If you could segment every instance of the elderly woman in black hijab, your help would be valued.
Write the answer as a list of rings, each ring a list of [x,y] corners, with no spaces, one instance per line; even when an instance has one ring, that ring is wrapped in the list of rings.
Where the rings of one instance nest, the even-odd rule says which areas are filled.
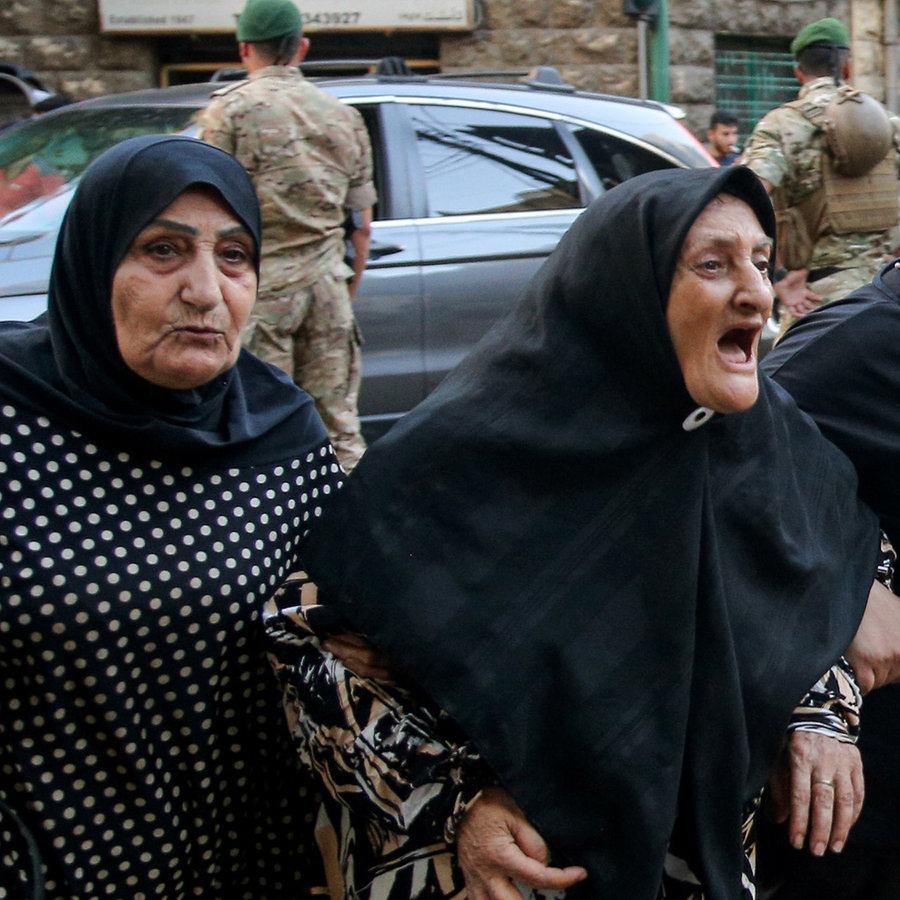
[[[401,821],[414,807],[440,822],[429,782],[461,785],[442,810],[466,823],[497,789],[471,802],[473,791],[491,782],[465,747],[440,734],[444,712],[422,715],[416,731],[401,707],[415,708],[415,690],[399,702],[331,664],[322,667],[317,688],[315,656],[303,656],[304,628],[337,611],[385,651],[467,734],[500,782],[547,841],[557,866],[584,866],[588,878],[574,887],[575,869],[558,882],[572,897],[645,899],[689,895],[728,900],[751,895],[741,832],[777,754],[795,706],[851,642],[866,603],[878,546],[876,521],[857,501],[853,468],[777,386],[757,373],[757,342],[771,307],[775,224],[766,191],[748,169],[657,172],[630,180],[602,197],[575,223],[515,309],[430,398],[370,449],[312,536],[303,561],[328,603],[303,611],[295,591],[283,590],[267,620],[301,750],[349,805],[362,793],[376,817]],[[359,791],[361,757],[381,742],[384,766],[368,765],[366,776],[404,764],[411,776]],[[513,888],[469,870],[469,898],[519,896]],[[814,774],[829,805],[854,787],[833,767]],[[826,716],[838,713],[849,673],[841,666],[824,686]],[[371,712],[377,707],[393,715],[399,745]],[[520,830],[524,852],[540,857],[539,843]],[[331,704],[323,684],[329,677],[344,693]],[[340,713],[348,718],[347,739],[333,737]],[[391,897],[442,895],[398,890]],[[328,752],[344,756],[329,769]]]
[[[45,880],[47,897],[187,897],[297,898],[312,878],[304,851],[310,820],[309,786],[287,738],[258,623],[259,604],[297,564],[302,535],[341,473],[311,400],[282,375],[240,349],[239,333],[256,297],[261,227],[254,189],[244,170],[227,154],[192,138],[152,136],[126,141],[100,157],[85,173],[62,225],[51,277],[48,314],[33,323],[0,325],[0,574],[0,669],[4,686],[0,717],[0,884],[12,898]]]

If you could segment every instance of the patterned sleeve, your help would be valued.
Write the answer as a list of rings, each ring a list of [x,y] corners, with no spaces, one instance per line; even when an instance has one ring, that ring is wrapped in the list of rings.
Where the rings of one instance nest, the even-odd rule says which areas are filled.
[[[849,663],[842,657],[813,687],[794,711],[788,731],[809,731],[827,735],[847,743],[855,743],[859,734],[859,720],[862,698],[853,670]],[[881,537],[881,551],[876,568],[875,578],[887,587],[893,590],[892,583],[896,554],[886,535],[882,530]]]
[[[317,603],[316,587],[303,572],[292,575],[267,603],[263,615],[270,659],[281,685],[288,726],[301,760],[315,771],[326,791],[354,814],[374,819],[399,834],[451,842],[459,819],[484,786],[498,782],[477,751],[445,713],[411,687],[359,677],[344,667],[341,661],[321,648],[320,639],[340,628],[330,608]]]
[[[353,113],[353,124],[354,140],[356,151],[356,160],[355,169],[351,174],[346,203],[347,208],[358,210],[374,206],[377,200],[377,195],[373,179],[373,154],[369,134],[361,114],[355,109],[348,107],[348,111]]]
[[[813,732],[833,737],[842,742],[855,743],[859,734],[859,721],[862,697],[852,669],[847,661],[841,658],[810,690],[795,709],[788,727],[788,732],[799,731]]]

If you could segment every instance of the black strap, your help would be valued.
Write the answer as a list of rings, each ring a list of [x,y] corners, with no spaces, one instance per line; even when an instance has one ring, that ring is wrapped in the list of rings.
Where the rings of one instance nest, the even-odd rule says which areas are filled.
[[[807,283],[811,283],[821,279],[845,270],[850,267],[836,266],[828,266],[817,269],[811,270],[807,278]]]
[[[24,840],[27,847],[31,870],[31,900],[45,900],[45,886],[41,853],[34,836],[19,816],[4,800],[0,799],[0,815],[9,818]]]

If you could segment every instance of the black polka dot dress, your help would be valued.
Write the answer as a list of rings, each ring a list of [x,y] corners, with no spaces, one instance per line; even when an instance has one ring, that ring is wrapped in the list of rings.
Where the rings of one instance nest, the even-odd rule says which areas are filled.
[[[340,482],[342,473],[328,444],[280,464],[231,468],[177,465],[115,451],[7,405],[0,410],[0,795],[38,840],[49,898],[297,898],[317,880],[309,858],[313,805],[308,782],[289,744],[277,687],[264,653],[258,620],[260,604],[298,564],[298,547],[307,528]],[[29,857],[10,817],[0,815],[0,898],[25,896]]]

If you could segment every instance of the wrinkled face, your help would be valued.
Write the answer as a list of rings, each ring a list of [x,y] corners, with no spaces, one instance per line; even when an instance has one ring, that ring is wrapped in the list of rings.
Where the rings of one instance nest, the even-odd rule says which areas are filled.
[[[719,123],[712,129],[708,130],[707,134],[710,145],[714,148],[719,156],[723,156],[731,152],[733,148],[737,143],[739,134],[739,129],[737,125],[727,125]]]
[[[757,353],[760,335],[772,308],[773,290],[767,273],[773,243],[763,230],[754,212],[746,202],[724,194],[713,200],[695,221],[684,242],[669,295],[666,316],[670,333],[688,392],[697,404],[721,413],[741,411],[751,407],[758,396]]]
[[[186,190],[136,236],[115,273],[112,288],[112,309],[119,351],[128,366],[149,382],[170,389],[191,389],[207,383],[233,366],[240,351],[240,334],[255,301],[257,278],[254,267],[254,239],[216,191],[199,187]]]

